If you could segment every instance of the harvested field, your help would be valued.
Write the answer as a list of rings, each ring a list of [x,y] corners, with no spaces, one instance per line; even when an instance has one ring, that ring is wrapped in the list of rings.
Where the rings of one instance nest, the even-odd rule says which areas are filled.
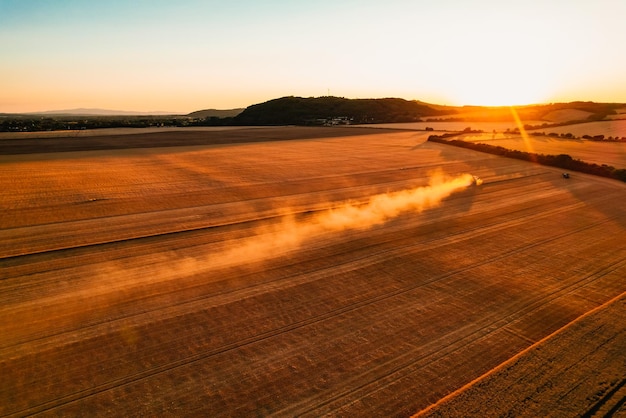
[[[593,136],[600,135],[604,135],[605,138],[612,137],[626,137],[626,119],[619,120],[613,120],[589,122],[550,128],[538,128],[537,131],[549,133],[561,133],[565,134],[570,133],[577,137],[581,137],[585,135]]]
[[[581,174],[568,181],[561,178],[559,170],[430,142],[427,133],[378,129],[273,128],[254,135],[237,131],[222,132],[217,140],[192,147],[110,149],[120,138],[96,140],[108,150],[0,156],[1,217],[0,228],[0,415],[123,416],[179,415],[196,416],[410,416],[483,375],[581,317],[625,292],[626,254],[626,184]],[[576,398],[583,414],[603,387],[577,386]],[[622,322],[610,324],[617,338],[604,337],[615,361],[624,331]],[[564,367],[571,367],[573,343],[558,345]],[[464,172],[482,177],[482,186],[468,186]],[[429,185],[435,169],[448,177]],[[554,398],[536,398],[549,408]],[[611,333],[600,319],[594,326]],[[167,143],[186,142],[178,136]]]
[[[626,415],[626,363],[623,352],[626,345],[626,294],[623,295],[592,311],[523,353],[492,372],[417,415],[423,417],[480,416],[525,416],[530,417],[553,416],[596,416],[609,417]]]
[[[300,128],[284,129],[273,127],[246,127],[242,128],[230,127],[204,127],[185,129],[168,128],[126,129],[108,129],[101,135],[97,135],[96,130],[88,131],[83,135],[79,134],[83,131],[62,131],[37,133],[19,133],[16,138],[14,133],[8,133],[6,139],[0,140],[0,155],[8,155],[38,153],[48,153],[124,149],[171,147],[202,145],[217,145],[256,142],[333,137],[340,136],[359,135],[371,132],[374,128],[352,129],[337,131],[341,128],[327,128],[323,130],[312,128]]]
[[[495,130],[497,132],[504,132],[508,130],[513,130],[518,127],[515,121],[513,120],[507,122],[497,121],[452,121],[430,122],[387,123],[372,125],[355,125],[353,126],[371,127],[373,126],[381,128],[396,129],[403,129],[424,130],[428,127],[435,131],[458,132],[462,131],[467,128],[474,130],[480,130],[486,132],[491,132]],[[547,122],[539,120],[524,120],[522,124],[539,125]]]
[[[626,107],[622,107],[615,110],[616,114],[611,115],[607,115],[607,119],[611,119],[615,120],[620,119],[622,120],[626,119]]]
[[[237,129],[250,129],[251,127],[222,126],[224,127],[187,127],[183,128],[173,127],[123,128],[111,128],[91,129],[69,130],[43,131],[23,132],[0,132],[0,140],[11,139],[29,139],[36,138],[40,139],[49,138],[93,137],[96,136],[113,136],[135,134],[162,133],[165,132],[175,135],[184,132],[200,132],[223,131]],[[262,129],[267,127],[253,127]]]
[[[467,121],[465,122],[422,122],[400,123],[393,123],[370,125],[354,125],[365,127],[376,127],[392,129],[405,129],[424,130],[428,127],[435,131],[456,132],[460,132],[467,128],[474,130],[485,132],[485,136],[493,134],[494,130],[499,138],[511,136],[507,131],[516,129],[519,126],[514,122],[497,122],[499,121],[485,122],[480,121],[474,122]],[[584,135],[596,136],[597,135],[604,135],[606,138],[611,137],[626,138],[626,120],[622,114],[622,119],[579,123],[561,126],[544,128],[540,127],[529,132],[539,132],[565,134],[570,133],[576,137],[580,138]],[[525,120],[521,122],[525,125],[538,126],[549,122],[543,120]]]
[[[472,134],[454,138],[474,142],[481,142],[495,146],[501,146],[505,148],[535,153],[556,155],[563,154],[567,154],[575,158],[589,163],[604,164],[612,166],[616,168],[626,168],[626,142],[614,142],[592,141],[581,139],[572,139],[558,138],[546,136],[529,136],[527,141],[520,135],[498,135],[494,137],[492,134]]]
[[[562,122],[586,120],[594,113],[590,112],[576,109],[561,109],[550,112],[543,116],[543,119],[550,122],[562,123]]]

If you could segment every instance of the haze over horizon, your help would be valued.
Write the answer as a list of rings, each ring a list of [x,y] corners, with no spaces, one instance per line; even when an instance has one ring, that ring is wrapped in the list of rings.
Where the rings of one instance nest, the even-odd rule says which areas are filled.
[[[421,1],[391,0],[383,3],[365,0],[303,2],[280,0],[261,2],[246,0],[225,2],[190,0],[175,2],[156,0],[92,2],[84,0],[36,1],[0,0],[0,56],[4,57],[0,72],[0,114],[83,108],[115,109],[140,112],[163,111],[183,114],[202,109],[238,109],[283,96],[337,96],[351,98],[395,97],[446,105],[514,105],[566,101],[626,102],[626,57],[619,52],[626,39],[622,19],[626,14],[626,2],[619,0],[526,1],[462,0]]]

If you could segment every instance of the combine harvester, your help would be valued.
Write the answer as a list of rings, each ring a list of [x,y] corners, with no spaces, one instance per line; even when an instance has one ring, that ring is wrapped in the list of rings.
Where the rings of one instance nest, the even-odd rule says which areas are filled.
[[[476,186],[482,185],[483,181],[480,177],[474,175],[473,177],[472,175],[472,180],[471,185]]]

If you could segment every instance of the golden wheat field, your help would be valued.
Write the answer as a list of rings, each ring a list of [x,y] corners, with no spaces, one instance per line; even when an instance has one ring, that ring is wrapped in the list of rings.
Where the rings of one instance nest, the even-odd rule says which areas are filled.
[[[622,114],[622,119],[616,120],[610,120],[590,122],[543,129],[543,128],[536,129],[539,131],[544,131],[547,133],[553,133],[564,134],[571,133],[577,137],[581,137],[584,135],[594,136],[599,135],[604,135],[606,139],[607,137],[622,138],[626,138],[626,120]]]
[[[373,126],[390,129],[401,129],[424,130],[430,128],[435,132],[440,131],[459,132],[469,128],[472,130],[479,130],[490,133],[494,131],[499,132],[504,132],[508,130],[513,130],[518,127],[517,123],[513,120],[507,121],[434,121],[416,122],[394,123],[380,123]],[[524,120],[523,123],[526,124],[540,125],[546,122],[541,120]],[[372,125],[354,125],[356,126],[367,127]]]
[[[562,402],[571,402],[576,413],[623,409],[624,342],[623,300],[626,289],[626,184],[579,173],[566,181],[556,169],[426,141],[429,132],[355,128],[269,128],[162,132],[133,135],[85,136],[80,143],[51,138],[44,154],[35,142],[9,143],[0,161],[0,416],[362,416],[461,415],[465,404],[495,415],[545,416]],[[584,351],[597,367],[579,369]],[[535,388],[552,386],[549,397]],[[510,401],[491,402],[489,397],[500,396]],[[484,181],[475,185],[472,175]]]
[[[473,142],[482,142],[491,145],[527,152],[550,155],[568,154],[572,157],[589,163],[604,164],[618,168],[626,168],[626,142],[594,141],[583,139],[572,139],[544,136],[537,136],[529,135],[525,137],[521,135],[503,134],[469,134],[455,138]]]

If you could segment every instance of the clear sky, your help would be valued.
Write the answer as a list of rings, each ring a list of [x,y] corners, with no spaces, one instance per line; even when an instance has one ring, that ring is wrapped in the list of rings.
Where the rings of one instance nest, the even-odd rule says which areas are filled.
[[[175,0],[0,0],[0,112],[20,112],[79,108],[103,108],[120,110],[188,112],[208,108],[226,109],[241,107],[288,95],[308,97],[329,95],[353,98],[399,97],[443,104],[505,105],[580,100],[603,102],[626,102],[626,0]]]

